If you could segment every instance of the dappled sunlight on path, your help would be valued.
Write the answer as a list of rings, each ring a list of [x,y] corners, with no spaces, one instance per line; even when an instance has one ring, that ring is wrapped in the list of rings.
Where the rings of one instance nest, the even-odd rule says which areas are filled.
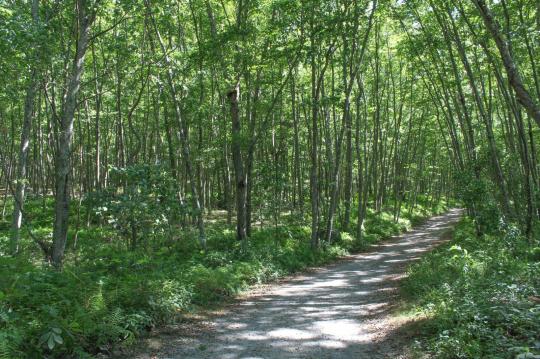
[[[190,338],[176,338],[163,346],[157,358],[216,358],[231,359],[244,358],[377,358],[391,357],[387,347],[380,346],[392,333],[391,329],[384,327],[385,320],[396,300],[398,280],[403,277],[405,265],[417,258],[443,240],[443,233],[453,226],[461,215],[461,210],[455,209],[442,216],[434,217],[417,229],[374,246],[366,253],[352,256],[346,260],[315,272],[293,278],[285,283],[274,286],[264,294],[241,302],[229,312],[211,319],[213,330],[203,332]]]

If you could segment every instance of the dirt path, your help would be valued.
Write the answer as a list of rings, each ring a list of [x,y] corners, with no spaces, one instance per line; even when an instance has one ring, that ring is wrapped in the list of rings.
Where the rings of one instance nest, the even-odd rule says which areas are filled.
[[[206,358],[241,359],[270,358],[274,359],[295,358],[399,358],[404,335],[399,323],[390,314],[392,307],[397,301],[397,282],[403,276],[406,265],[445,239],[444,234],[455,225],[461,215],[461,210],[455,209],[443,215],[432,218],[423,225],[410,232],[372,247],[368,253],[355,255],[346,260],[317,271],[292,278],[286,282],[268,287],[265,292],[252,294],[226,312],[213,316],[205,322],[188,323],[156,337],[148,339],[146,353],[133,356],[137,358]]]

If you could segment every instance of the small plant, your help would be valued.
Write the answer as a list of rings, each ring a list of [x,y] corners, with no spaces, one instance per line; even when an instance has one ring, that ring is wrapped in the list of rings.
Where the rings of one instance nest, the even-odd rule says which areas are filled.
[[[59,345],[63,345],[64,341],[62,337],[62,331],[60,328],[54,327],[50,327],[41,335],[39,341],[40,345],[46,347],[50,350],[52,350]]]

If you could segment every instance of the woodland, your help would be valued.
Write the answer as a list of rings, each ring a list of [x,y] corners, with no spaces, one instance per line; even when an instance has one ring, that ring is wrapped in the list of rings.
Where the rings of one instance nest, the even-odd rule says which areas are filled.
[[[420,313],[428,318],[411,350],[438,358],[539,358],[540,345],[540,2],[531,0],[0,0],[0,319],[0,358],[89,358],[106,355],[136,343],[139,337],[188,313],[227,301],[246,289],[368,248],[371,244],[406,231],[430,217],[456,207],[466,210],[450,241],[411,266],[401,289],[408,313]]]

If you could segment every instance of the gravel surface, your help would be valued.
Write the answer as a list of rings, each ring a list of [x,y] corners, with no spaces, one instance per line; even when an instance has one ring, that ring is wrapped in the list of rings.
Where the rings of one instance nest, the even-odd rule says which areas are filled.
[[[398,358],[407,356],[402,352],[403,345],[414,337],[414,332],[407,332],[407,323],[391,315],[399,298],[397,289],[399,280],[404,276],[406,265],[448,238],[449,231],[460,218],[462,210],[454,209],[445,214],[432,218],[414,230],[371,247],[368,252],[351,256],[328,267],[319,269],[255,291],[224,311],[178,325],[146,339],[140,353],[124,357],[141,359],[204,358],[242,359],[269,358],[281,359],[288,358]]]

